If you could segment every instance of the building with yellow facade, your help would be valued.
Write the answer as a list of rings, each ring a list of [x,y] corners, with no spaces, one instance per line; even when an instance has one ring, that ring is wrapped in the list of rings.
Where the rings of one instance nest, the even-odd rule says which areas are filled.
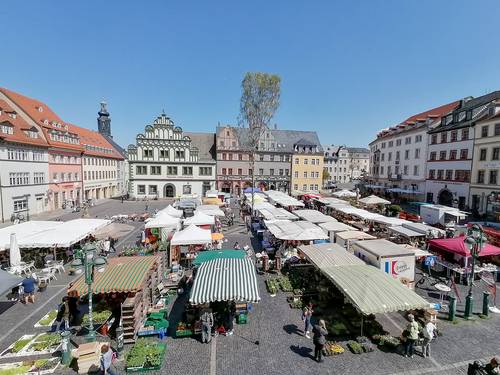
[[[324,157],[322,148],[319,142],[313,142],[310,140],[301,139],[293,145],[292,167],[291,168],[292,172],[291,181],[292,191],[315,192],[319,192],[322,187],[323,172],[324,164]]]

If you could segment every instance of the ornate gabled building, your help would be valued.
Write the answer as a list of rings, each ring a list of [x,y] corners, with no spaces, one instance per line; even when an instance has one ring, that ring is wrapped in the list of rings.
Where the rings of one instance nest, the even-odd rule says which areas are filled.
[[[152,125],[146,125],[144,133],[136,135],[136,144],[128,146],[129,178],[129,195],[138,198],[171,198],[185,194],[196,194],[204,197],[205,192],[215,187],[215,172],[216,168],[215,151],[215,133],[200,133],[184,132],[182,128],[174,125],[173,121],[163,113],[155,119]]]

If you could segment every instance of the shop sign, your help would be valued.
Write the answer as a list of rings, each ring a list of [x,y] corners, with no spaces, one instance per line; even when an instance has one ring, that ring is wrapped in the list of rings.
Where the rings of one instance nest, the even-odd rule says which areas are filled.
[[[409,265],[404,261],[400,260],[395,260],[391,261],[386,261],[385,264],[385,272],[393,276],[397,276],[406,271],[409,271],[410,269]]]

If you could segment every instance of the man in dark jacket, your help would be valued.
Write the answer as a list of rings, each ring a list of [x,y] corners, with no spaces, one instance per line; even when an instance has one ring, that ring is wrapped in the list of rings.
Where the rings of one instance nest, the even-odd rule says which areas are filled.
[[[325,336],[328,335],[328,331],[327,331],[325,322],[322,318],[313,328],[313,341],[315,348],[314,355],[315,353],[315,359],[319,362],[323,362],[322,355],[323,349],[326,342]]]

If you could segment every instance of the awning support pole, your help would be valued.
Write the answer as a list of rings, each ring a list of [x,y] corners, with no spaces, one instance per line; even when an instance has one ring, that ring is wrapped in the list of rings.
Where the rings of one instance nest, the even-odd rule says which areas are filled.
[[[360,330],[361,328],[360,336],[363,336],[363,328],[364,320],[364,316],[365,315],[361,314],[361,326]]]

